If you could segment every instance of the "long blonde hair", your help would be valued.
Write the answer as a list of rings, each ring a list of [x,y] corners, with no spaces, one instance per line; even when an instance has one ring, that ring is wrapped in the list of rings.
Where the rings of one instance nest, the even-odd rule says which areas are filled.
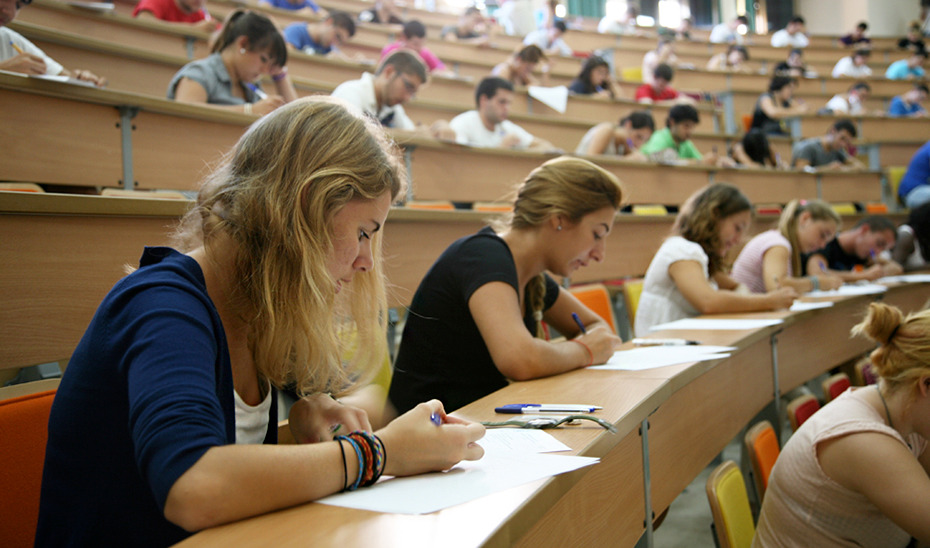
[[[920,377],[930,376],[930,310],[926,309],[906,316],[897,308],[883,303],[871,303],[866,318],[859,324],[852,328],[852,335],[864,335],[879,343],[879,347],[871,353],[870,357],[873,368],[882,379],[889,390],[910,389],[915,397]]]
[[[562,156],[548,161],[533,170],[518,187],[513,212],[497,221],[494,226],[498,231],[530,229],[541,225],[553,216],[561,216],[576,224],[586,215],[606,207],[620,208],[623,198],[623,190],[620,182],[616,176],[591,162],[580,158]],[[542,336],[541,325],[545,294],[545,277],[542,273],[528,282],[525,291],[525,301],[535,317],[537,324],[537,336]]]
[[[833,220],[838,228],[841,223],[841,218],[831,206],[823,201],[815,199],[813,200],[792,200],[785,208],[780,217],[778,227],[779,231],[791,244],[791,257],[792,275],[797,276],[802,272],[800,242],[798,232],[798,221],[801,214],[805,212],[809,213],[812,220],[817,221]]]
[[[354,380],[368,378],[383,358],[386,314],[386,303],[381,256],[381,231],[372,234],[373,269],[355,274],[353,282],[336,297],[336,282],[327,270],[327,259],[333,251],[332,217],[352,199],[374,199],[388,192],[396,198],[405,184],[406,172],[397,150],[379,126],[339,100],[317,95],[295,101],[274,111],[252,125],[201,188],[196,205],[182,220],[177,237],[180,249],[189,250],[209,243],[219,234],[227,234],[236,247],[232,279],[237,281],[229,304],[249,325],[248,343],[258,372],[277,386],[295,382],[298,392],[341,391]],[[350,364],[341,365],[346,346],[358,347]],[[354,331],[355,341],[347,341],[340,331]]]

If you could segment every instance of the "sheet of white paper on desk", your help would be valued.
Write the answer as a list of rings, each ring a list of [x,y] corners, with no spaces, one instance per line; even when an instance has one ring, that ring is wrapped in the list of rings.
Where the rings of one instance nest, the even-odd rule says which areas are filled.
[[[874,282],[880,284],[889,283],[926,283],[930,282],[930,274],[906,274],[905,275],[887,276],[877,280]]]
[[[664,330],[741,330],[758,329],[783,323],[782,319],[712,319],[688,318],[654,326],[650,329],[653,331]]]
[[[695,346],[662,346],[642,347],[618,351],[610,358],[606,364],[588,367],[588,369],[615,370],[626,370],[635,371],[655,368],[684,363],[724,358],[729,356],[729,352],[737,349],[735,347],[703,345]]]
[[[835,296],[852,296],[863,295],[880,294],[886,292],[888,288],[886,286],[877,284],[845,284],[834,290],[821,290],[808,292],[804,295],[810,297]]]
[[[832,307],[834,303],[830,301],[809,302],[799,301],[795,300],[789,309],[789,310],[793,312],[804,311]]]
[[[529,96],[539,101],[560,113],[564,114],[567,107],[568,87],[564,86],[547,87],[539,86],[528,86],[528,92]]]
[[[477,442],[485,449],[485,455],[512,455],[516,453],[541,453],[565,451],[570,451],[571,448],[558,440],[553,436],[541,430],[517,428],[518,427],[496,427],[487,429],[484,437]],[[513,420],[530,420],[539,418],[543,415],[516,415]]]
[[[60,75],[51,75],[43,74],[41,75],[29,75],[30,78],[33,78],[58,82],[89,87],[95,87],[93,83],[88,81],[82,80],[72,77]]]
[[[430,513],[529,482],[568,472],[597,463],[599,458],[521,453],[514,456],[488,455],[477,461],[463,461],[449,471],[402,478],[389,478],[369,487],[350,492],[336,494],[319,500],[320,503],[351,508],[391,513],[414,514]]]

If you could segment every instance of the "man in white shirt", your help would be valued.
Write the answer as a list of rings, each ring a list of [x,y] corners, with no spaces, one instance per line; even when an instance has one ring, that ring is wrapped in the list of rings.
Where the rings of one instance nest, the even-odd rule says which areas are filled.
[[[851,86],[847,92],[835,95],[827,103],[825,108],[830,110],[833,114],[858,115],[865,113],[864,103],[871,91],[871,87],[867,83],[861,82]]]
[[[465,112],[453,118],[449,124],[456,136],[456,142],[475,147],[494,147],[543,151],[554,150],[554,146],[547,141],[537,138],[517,125],[507,120],[510,106],[513,100],[513,85],[502,78],[490,76],[483,79],[479,84],[476,91],[476,101],[477,109]]]
[[[772,36],[770,44],[774,47],[782,47],[803,48],[809,46],[809,40],[804,33],[805,27],[805,20],[799,16],[795,16],[789,22],[785,28],[775,32]]]
[[[739,16],[728,22],[722,22],[714,26],[710,34],[709,39],[710,43],[720,43],[737,44],[742,45],[744,42],[744,37],[738,31],[739,25],[748,26],[748,19],[744,16]]]
[[[523,45],[537,45],[546,55],[556,55],[569,56],[573,55],[573,50],[565,42],[562,38],[567,29],[565,22],[557,19],[549,29],[539,29],[527,34],[523,41]]]
[[[31,0],[0,0],[0,70],[15,72],[31,75],[65,76],[88,82],[99,87],[106,86],[106,79],[99,77],[87,70],[79,70],[69,71],[47,55],[30,41],[16,32],[6,27],[12,21],[24,5],[31,3]]]
[[[854,52],[853,55],[844,57],[837,62],[832,71],[832,76],[835,78],[843,76],[857,78],[864,78],[872,75],[872,70],[867,64],[872,51],[867,49],[859,49]]]

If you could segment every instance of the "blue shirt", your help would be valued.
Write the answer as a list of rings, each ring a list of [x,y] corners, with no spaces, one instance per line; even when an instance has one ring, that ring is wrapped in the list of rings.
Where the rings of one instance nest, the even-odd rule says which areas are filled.
[[[324,46],[314,41],[310,35],[306,23],[298,22],[289,25],[285,28],[283,34],[286,41],[294,47],[307,53],[312,53],[324,55],[332,51],[332,46]]]
[[[171,486],[211,447],[235,443],[235,416],[231,366],[225,335],[219,316],[207,293],[202,271],[194,259],[168,248],[146,248],[139,269],[116,284],[102,302],[70,360],[51,408],[36,541],[36,546],[166,546],[182,540],[190,534],[164,519],[164,506]],[[276,442],[276,406],[272,405],[265,443]]]
[[[919,77],[923,77],[925,73],[924,70],[920,66],[912,68],[908,67],[906,58],[893,62],[886,71],[885,77],[889,79],[906,79],[910,76]]]
[[[903,199],[913,190],[919,186],[930,184],[930,142],[927,142],[917,151],[910,161],[908,168],[905,174],[901,179],[898,191],[899,196]]]
[[[888,114],[893,117],[905,117],[925,110],[923,106],[918,103],[914,103],[910,105],[906,105],[900,96],[894,96],[890,102]]]
[[[304,0],[296,4],[292,3],[287,0],[261,0],[259,4],[266,4],[276,8],[295,11],[305,8],[310,8],[314,13],[319,12],[319,6],[311,0]]]

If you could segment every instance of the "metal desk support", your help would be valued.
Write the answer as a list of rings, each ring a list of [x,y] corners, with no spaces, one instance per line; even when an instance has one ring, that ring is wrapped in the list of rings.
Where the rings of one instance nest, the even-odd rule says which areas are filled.
[[[122,185],[125,190],[134,190],[136,182],[134,178],[133,165],[132,132],[135,129],[132,120],[138,112],[138,107],[133,107],[124,105],[119,107],[120,119],[118,126],[120,129],[122,172]]]

